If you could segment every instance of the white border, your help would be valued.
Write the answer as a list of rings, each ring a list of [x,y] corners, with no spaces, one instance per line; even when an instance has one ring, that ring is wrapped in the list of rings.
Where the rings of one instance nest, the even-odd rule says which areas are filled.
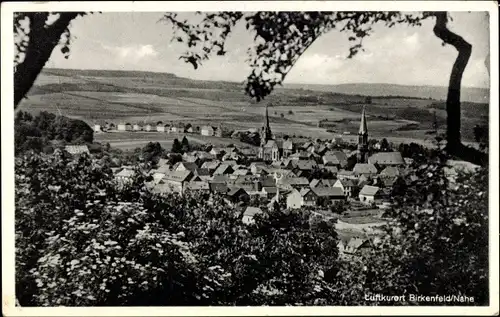
[[[249,316],[254,315],[352,315],[356,314],[377,315],[421,315],[426,314],[445,315],[493,315],[499,313],[498,262],[498,195],[499,189],[498,158],[498,103],[498,4],[494,1],[301,1],[253,1],[239,2],[209,1],[196,2],[192,1],[151,2],[95,2],[47,2],[29,3],[23,2],[1,3],[2,50],[1,54],[2,94],[1,124],[2,138],[2,285],[2,312],[7,316],[65,316],[69,315],[86,316],[179,316],[189,315],[193,316],[212,315],[224,316],[235,315]],[[420,11],[490,11],[490,84],[490,178],[489,222],[490,226],[490,296],[491,302],[489,307],[334,307],[131,307],[123,308],[115,307],[93,308],[14,308],[14,176],[13,103],[13,34],[13,11],[100,11],[104,12],[157,11],[194,11],[193,7],[198,11],[230,10],[247,11],[269,10],[274,11],[286,10],[359,11],[381,10]]]

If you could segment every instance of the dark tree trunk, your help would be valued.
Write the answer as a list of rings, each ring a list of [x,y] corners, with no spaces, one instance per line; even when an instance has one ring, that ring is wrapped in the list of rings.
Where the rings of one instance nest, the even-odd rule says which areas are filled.
[[[48,14],[44,13],[33,13],[29,16],[30,22],[29,42],[25,52],[25,56],[23,62],[17,65],[14,75],[14,105],[15,109],[26,95],[33,85],[37,77],[49,59],[53,50],[59,42],[61,36],[68,27],[71,21],[81,13],[75,12],[67,12],[65,13],[60,13],[60,17],[50,26],[45,25]]]
[[[461,92],[461,83],[463,74],[469,60],[472,50],[472,46],[460,36],[450,31],[447,27],[447,20],[448,22],[447,12],[435,12],[436,22],[433,33],[445,43],[451,45],[457,49],[458,55],[453,66],[449,82],[446,104],[447,118],[447,149],[450,153],[455,154],[459,153],[462,147],[461,140],[461,133],[460,129],[461,121],[460,96]]]

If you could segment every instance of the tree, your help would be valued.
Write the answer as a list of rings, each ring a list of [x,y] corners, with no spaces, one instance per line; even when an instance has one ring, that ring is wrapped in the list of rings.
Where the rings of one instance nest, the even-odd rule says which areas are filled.
[[[483,164],[487,161],[486,155],[471,148],[462,146],[460,132],[460,96],[462,75],[467,65],[471,51],[471,45],[460,36],[448,30],[449,17],[447,12],[423,12],[412,14],[398,12],[240,12],[205,13],[200,24],[193,24],[178,19],[176,13],[167,13],[163,19],[172,25],[176,33],[174,37],[177,41],[187,43],[188,49],[180,58],[192,64],[195,68],[214,54],[225,55],[225,41],[238,21],[245,20],[247,30],[255,32],[255,44],[249,51],[249,61],[252,69],[246,81],[246,94],[259,101],[269,95],[276,85],[281,85],[286,76],[300,57],[317,38],[334,29],[348,33],[348,39],[353,43],[349,49],[349,58],[353,57],[362,49],[362,40],[370,35],[375,24],[383,23],[389,28],[397,24],[405,24],[411,26],[420,26],[423,21],[430,18],[435,19],[434,34],[446,44],[452,45],[459,53],[454,63],[450,77],[446,106],[447,114],[447,149],[451,154],[463,157],[466,150],[466,159]]]
[[[190,145],[188,139],[184,136],[181,142],[182,152],[189,152],[190,150]]]
[[[71,21],[79,16],[83,16],[87,14],[83,12],[16,12],[14,15],[15,53],[14,92],[14,107],[16,108],[31,88],[41,70],[49,59],[54,49],[58,44],[62,44],[61,51],[67,59],[69,55],[70,34],[69,27]]]
[[[144,146],[141,150],[141,154],[145,162],[151,162],[155,165],[164,153],[165,152],[164,150],[161,146],[159,142],[150,142]]]
[[[174,153],[182,153],[182,146],[178,139],[176,139],[178,138],[174,139],[172,146],[171,152]]]
[[[390,147],[388,140],[385,138],[383,138],[380,142],[380,148],[385,151],[387,151],[391,148]]]

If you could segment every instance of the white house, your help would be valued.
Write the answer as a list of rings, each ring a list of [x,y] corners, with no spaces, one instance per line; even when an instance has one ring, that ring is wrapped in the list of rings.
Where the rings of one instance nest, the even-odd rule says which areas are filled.
[[[364,203],[368,204],[374,202],[379,199],[382,198],[382,191],[379,187],[375,186],[365,185],[361,190],[359,194],[359,200]]]
[[[126,125],[124,124],[118,124],[117,126],[117,130],[120,131],[126,131]]]
[[[94,127],[94,132],[101,132],[101,126],[97,124],[95,124]]]
[[[158,133],[159,132],[166,132],[166,127],[163,125],[157,125],[156,129]]]
[[[133,131],[141,131],[142,129],[142,127],[138,124],[134,124],[133,127]]]
[[[203,126],[201,129],[201,135],[208,136],[213,136],[214,134],[214,128],[210,126]]]

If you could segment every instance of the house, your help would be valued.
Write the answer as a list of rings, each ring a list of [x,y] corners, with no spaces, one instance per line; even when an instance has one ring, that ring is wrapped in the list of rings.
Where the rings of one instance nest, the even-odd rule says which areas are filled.
[[[309,188],[310,184],[307,178],[303,177],[284,177],[280,179],[279,179],[277,183],[277,186],[283,189],[290,190],[294,189]]]
[[[217,168],[213,173],[213,175],[228,175],[233,173],[234,171],[231,165],[227,164],[220,164]]]
[[[314,169],[318,167],[318,164],[313,160],[298,160],[293,163],[294,167],[294,169],[307,172],[311,172]]]
[[[209,170],[210,174],[214,174],[212,173],[219,167],[220,163],[219,161],[206,161],[208,162],[204,162],[201,167],[202,168]]]
[[[371,164],[377,164],[380,166],[400,166],[405,165],[405,161],[402,156],[400,152],[380,152],[374,154],[368,158],[368,163]]]
[[[94,132],[102,132],[101,127],[101,125],[97,124],[95,124],[94,127]]]
[[[340,170],[337,173],[337,178],[340,179],[351,179],[355,180],[359,178],[357,177],[359,176],[355,175],[354,171]]]
[[[317,204],[320,205],[325,206],[329,205],[332,201],[345,200],[345,195],[341,187],[316,187],[311,189],[316,195],[317,197]]]
[[[125,124],[122,123],[117,125],[117,131],[130,131],[131,129],[131,125],[129,123]]]
[[[271,199],[276,196],[277,191],[278,193],[278,188],[276,187],[263,187],[262,190],[262,194],[269,199]]]
[[[376,167],[375,166],[375,165],[367,163],[358,163],[354,166],[353,171],[354,173],[358,175],[363,175],[372,176],[377,174],[378,172]]]
[[[357,237],[353,237],[349,239],[340,239],[340,240],[337,245],[339,252],[345,254],[349,255],[353,255],[356,254],[369,247],[369,240],[367,239],[362,239]]]
[[[87,145],[68,145],[66,146],[65,147],[65,151],[72,155],[79,155],[84,153],[89,154],[91,154]]]
[[[234,187],[229,190],[226,194],[229,200],[234,203],[238,203],[242,202],[247,204],[250,199],[249,194],[242,188],[238,187]]]
[[[216,194],[226,194],[229,192],[229,188],[228,187],[225,183],[218,183],[213,182],[209,183],[210,192]]]
[[[215,132],[213,127],[211,126],[203,126],[201,129],[201,135],[208,136],[214,136],[214,132]]]
[[[157,132],[168,132],[168,127],[167,125],[159,124],[161,125],[157,125],[156,128]]]
[[[249,193],[254,192],[259,190],[259,183],[257,179],[254,178],[256,177],[250,176],[240,176],[242,175],[238,176],[234,179],[234,186],[236,186],[242,188]]]
[[[379,175],[382,177],[387,177],[392,178],[400,176],[401,172],[400,171],[397,167],[391,166],[387,166],[386,168],[381,171]]]
[[[198,167],[195,163],[185,162],[179,162],[175,165],[174,166],[174,171],[189,171],[194,172]]]
[[[142,126],[141,126],[138,124],[134,124],[132,129],[134,130],[132,131],[142,131]]]
[[[266,163],[262,162],[254,162],[250,164],[250,171],[251,171],[253,175],[260,175],[264,172],[265,175],[269,174],[268,173],[266,170],[268,167]]]
[[[149,124],[148,124],[144,126],[144,130],[148,132],[151,132],[152,130],[152,126]]]
[[[325,166],[329,166],[340,167],[341,163],[336,155],[330,154],[325,154],[322,158],[323,163]]]
[[[341,151],[328,151],[323,155],[326,156],[330,157],[334,155],[339,163],[339,167],[341,168],[343,168],[347,165],[348,159],[347,154]],[[326,163],[325,164],[326,166]]]
[[[375,186],[365,185],[361,190],[359,193],[359,200],[364,203],[370,203],[374,202],[383,198],[383,193],[380,187]]]
[[[335,179],[313,179],[310,184],[311,189],[312,188],[319,187],[333,187],[333,186],[337,180]]]
[[[193,173],[187,169],[183,171],[170,171],[165,173],[165,174],[158,184],[165,185],[161,187],[168,187],[170,192],[176,192],[182,194],[184,191],[188,182],[193,178]]]
[[[326,146],[322,144],[317,145],[312,147],[312,152],[320,156],[323,156],[326,152],[328,150]]]
[[[252,175],[251,171],[245,168],[240,168],[236,170],[235,170],[232,175],[239,176],[243,176]]]
[[[288,158],[292,153],[293,155],[294,149],[294,144],[292,140],[290,139],[288,139],[283,142],[283,149],[282,147],[283,154],[283,158]]]
[[[118,172],[119,173],[115,174],[115,178],[120,182],[125,182],[129,181],[135,176],[136,172],[132,169],[125,168]]]
[[[339,179],[334,183],[333,187],[337,187],[342,189],[346,197],[354,197],[358,188],[356,183],[354,180],[350,179]]]
[[[198,156],[191,154],[185,153],[182,155],[182,159],[184,162],[193,163],[197,165],[200,161],[200,158],[199,160]]]
[[[295,209],[299,208],[303,206],[316,206],[318,198],[316,194],[309,188],[303,188],[299,190],[295,189],[291,190],[291,191],[287,196],[287,208]]]
[[[189,191],[205,192],[209,192],[210,191],[210,187],[208,182],[206,181],[191,181],[186,184],[186,190]]]
[[[254,219],[253,219],[256,214],[263,214],[263,210],[257,207],[253,207],[249,206],[244,211],[242,219],[243,223],[248,224],[254,223]]]

